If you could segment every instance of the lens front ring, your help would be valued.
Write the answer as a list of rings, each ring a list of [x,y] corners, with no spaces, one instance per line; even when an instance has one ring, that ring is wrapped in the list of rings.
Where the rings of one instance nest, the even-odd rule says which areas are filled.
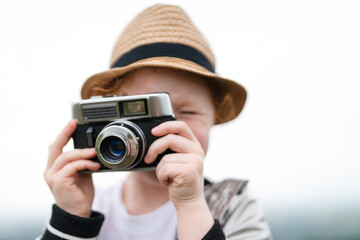
[[[116,121],[104,127],[104,128],[99,134],[96,140],[95,147],[97,154],[98,158],[102,164],[111,169],[116,170],[125,170],[132,167],[137,164],[136,161],[138,157],[142,157],[145,143],[144,135],[139,127],[133,123],[128,121]],[[111,146],[108,145],[111,144],[111,140],[116,140],[121,142],[124,146],[124,152],[118,156],[115,154],[111,153]]]

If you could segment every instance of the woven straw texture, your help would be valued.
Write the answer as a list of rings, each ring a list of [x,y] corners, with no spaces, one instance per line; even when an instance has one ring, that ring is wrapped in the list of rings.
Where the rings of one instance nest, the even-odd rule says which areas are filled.
[[[176,6],[158,4],[148,8],[142,12],[132,21],[128,25],[118,39],[113,49],[110,65],[111,67],[118,58],[136,47],[148,44],[157,43],[174,43],[188,45],[198,50],[208,58],[214,68],[215,68],[215,58],[207,42],[201,33],[194,25],[182,9]]]

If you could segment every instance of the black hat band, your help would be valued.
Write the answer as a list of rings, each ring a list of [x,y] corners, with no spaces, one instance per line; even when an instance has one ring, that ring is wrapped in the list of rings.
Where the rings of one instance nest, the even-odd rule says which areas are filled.
[[[144,59],[155,57],[172,57],[184,59],[195,63],[205,68],[211,72],[215,73],[215,69],[210,62],[201,52],[196,49],[186,45],[173,43],[155,43],[153,44],[143,45],[135,48],[121,56],[110,68],[122,67],[126,66],[134,62]]]

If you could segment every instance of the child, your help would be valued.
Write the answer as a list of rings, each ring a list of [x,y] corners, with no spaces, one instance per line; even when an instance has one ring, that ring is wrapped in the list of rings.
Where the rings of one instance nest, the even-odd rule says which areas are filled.
[[[169,92],[177,120],[163,123],[152,129],[151,133],[159,138],[150,146],[144,161],[151,163],[168,148],[174,152],[163,157],[155,171],[132,171],[125,180],[106,191],[94,190],[91,175],[77,172],[86,169],[93,171],[100,169],[100,164],[89,160],[96,155],[95,149],[78,149],[68,152],[62,152],[62,148],[66,145],[76,128],[77,121],[73,120],[65,127],[50,147],[48,163],[44,175],[56,201],[50,221],[42,239],[131,239],[271,239],[270,230],[255,200],[249,197],[245,191],[246,181],[228,180],[212,184],[203,178],[203,161],[208,148],[209,133],[212,126],[232,120],[239,114],[245,102],[246,93],[242,86],[232,81],[220,77],[214,73],[214,57],[206,41],[179,7],[159,4],[146,9],[135,18],[124,31],[116,43],[113,51],[110,70],[92,76],[84,84],[82,90],[82,98],[88,98],[95,95],[122,94],[132,95],[159,92]]]

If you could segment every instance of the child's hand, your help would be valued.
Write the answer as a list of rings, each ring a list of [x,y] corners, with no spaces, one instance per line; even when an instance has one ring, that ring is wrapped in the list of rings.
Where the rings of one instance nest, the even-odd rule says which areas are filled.
[[[159,181],[165,186],[169,188],[169,197],[176,207],[178,206],[203,200],[203,187],[204,183],[203,176],[203,166],[204,152],[199,142],[186,123],[179,121],[168,121],[152,129],[152,133],[154,136],[161,137],[151,144],[144,162],[149,163],[153,162],[158,156],[166,150],[170,149],[176,153],[167,154],[163,157],[157,167],[156,172]]]
[[[214,222],[213,218],[205,200],[204,191],[203,166],[203,162],[205,154],[199,142],[191,130],[185,122],[177,121],[168,121],[152,129],[152,134],[156,136],[161,137],[152,143],[148,150],[145,162],[150,163],[154,161],[158,155],[169,149],[176,153],[167,154],[162,158],[156,169],[156,173],[159,180],[163,185],[169,187],[169,198],[173,203],[177,211],[178,229],[178,239],[184,239],[188,240],[195,239],[201,239],[209,230]]]
[[[72,120],[60,133],[53,144],[50,145],[49,150],[49,154],[47,166],[44,173],[44,177],[59,207],[69,213],[83,217],[89,217],[90,215],[92,202],[94,197],[94,189],[91,174],[83,174],[77,172],[79,171],[87,169],[94,171],[100,169],[100,164],[88,159],[95,157],[96,154],[94,149],[78,149],[68,152],[63,152],[62,150],[69,140],[76,128],[77,122],[76,120]]]

